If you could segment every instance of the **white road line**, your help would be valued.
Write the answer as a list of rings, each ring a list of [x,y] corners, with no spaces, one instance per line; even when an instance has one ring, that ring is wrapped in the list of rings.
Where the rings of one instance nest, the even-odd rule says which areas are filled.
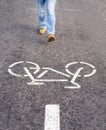
[[[72,9],[68,8],[70,9],[64,9],[64,11],[75,12],[79,12],[84,10],[82,9]],[[37,12],[37,9],[33,8],[30,8],[26,10],[33,12]]]
[[[24,63],[24,61],[18,61],[20,62],[16,62],[10,65],[9,68],[13,68],[12,67],[22,63]]]
[[[63,88],[74,89],[72,88],[77,88],[78,89],[82,87],[77,83],[74,81],[76,80],[78,76],[81,71],[81,70],[85,69],[82,67],[78,69],[74,75],[71,81],[71,83],[75,85],[76,86],[72,86],[68,87],[70,86],[66,86]]]
[[[50,105],[46,105],[45,110],[45,119],[44,130],[60,130],[60,108],[58,107],[61,107],[57,104],[48,104]]]
[[[44,76],[48,71],[49,70],[45,70],[45,71],[41,73],[41,74],[36,77],[39,78],[40,78]]]
[[[30,8],[26,10],[30,13],[38,14],[38,10],[35,8]]]
[[[51,68],[47,67],[43,67],[42,69],[47,70],[49,70],[56,73],[67,77],[70,78],[70,75],[64,73]]]
[[[35,8],[30,8],[26,10],[33,11],[37,11],[37,9]]]
[[[64,9],[64,11],[75,12],[79,12],[84,10],[82,9]]]
[[[40,82],[68,82],[68,79],[36,79],[34,80],[31,81]]]

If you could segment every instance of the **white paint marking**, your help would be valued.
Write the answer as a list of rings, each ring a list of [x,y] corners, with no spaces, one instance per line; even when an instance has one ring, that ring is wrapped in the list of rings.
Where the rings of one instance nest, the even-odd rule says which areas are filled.
[[[23,76],[27,77],[31,77],[29,78],[33,81],[31,82],[32,84],[37,85],[43,85],[43,83],[41,82],[36,82],[33,76],[30,72],[27,67],[24,67],[24,69],[26,73],[27,74]],[[30,83],[26,83],[29,85]]]
[[[84,10],[82,9],[64,9],[64,11],[75,12],[79,12]]]
[[[71,75],[75,75],[67,69],[69,68],[67,67],[74,65],[74,64],[78,64],[78,62],[70,62],[72,63],[68,63],[65,67],[66,72]]]
[[[11,68],[19,64],[24,63],[24,61],[18,61],[20,62],[16,62],[10,65],[8,71],[11,75],[18,77],[24,77],[19,74],[14,73]]]
[[[79,63],[84,64],[90,66],[92,68],[96,68],[94,66],[86,62],[81,62]]]
[[[90,74],[84,75],[84,77],[90,77],[96,73],[96,69],[93,69],[92,73]]]
[[[39,76],[38,74],[37,78],[40,78],[44,76],[48,71],[49,70],[47,70],[43,71]]]
[[[38,14],[37,13],[37,9],[35,8],[30,8],[26,10],[30,13]]]
[[[69,80],[67,79],[35,79],[31,81],[35,82],[67,82]]]
[[[95,66],[92,65],[86,62],[81,62],[79,63],[84,64],[89,66],[93,69],[92,73],[85,75],[83,76],[85,77],[89,77],[95,74],[96,73],[96,69]]]
[[[26,73],[27,74],[23,76],[27,77],[31,77],[30,78],[33,82],[35,80],[31,73],[30,72],[27,67],[24,67],[24,69]]]
[[[42,67],[41,69],[44,71],[39,74],[38,75],[36,78],[36,80],[33,75],[37,74],[40,71],[40,66],[36,63],[28,61],[24,62],[25,61],[18,61],[20,62],[16,62],[12,64],[9,66],[8,71],[11,75],[18,77],[29,77],[31,81],[31,82],[26,83],[29,85],[44,85],[44,82],[68,82],[69,80],[67,79],[39,79],[42,78],[47,73],[50,71],[51,71],[66,77],[69,78],[71,78],[70,76],[72,75],[73,76],[72,79],[70,79],[70,82],[74,85],[76,86],[65,86],[64,88],[72,89],[76,88],[80,88],[81,86],[77,83],[75,81],[78,77],[82,77],[82,75],[80,73],[83,68],[84,70],[84,67],[78,68],[76,72],[74,73],[72,73],[69,69],[70,66],[75,65],[79,63],[79,64],[86,65],[92,69],[92,72],[89,74],[83,75],[83,77],[89,77],[95,74],[97,70],[96,70],[95,66],[92,65],[88,63],[84,62],[73,62],[69,63],[65,66],[65,70],[68,74],[59,71],[48,67]],[[12,68],[15,66],[20,65],[18,64],[22,64],[24,63],[32,65],[29,67],[23,67],[22,70],[23,68],[26,74],[23,75],[23,76],[14,72],[13,72]],[[29,71],[31,70],[34,70],[33,74]]]
[[[35,69],[34,74],[37,74],[40,70],[40,66],[36,63],[28,61],[25,62],[29,64],[36,66],[34,67],[28,67],[31,69]]]
[[[78,77],[78,76],[81,71],[81,70],[85,69],[82,67],[78,69],[74,75],[71,81],[71,83],[75,85],[76,86],[66,86],[63,88],[72,89],[76,89],[74,88],[78,89],[82,87],[77,83],[75,81]]]
[[[44,67],[41,69],[48,70],[49,70],[61,75],[62,75],[69,78],[71,76],[69,75],[64,73],[51,68],[45,67]]]
[[[12,75],[18,77],[24,77],[19,74],[15,74],[9,67],[8,72]]]
[[[88,77],[89,77],[95,74],[96,73],[96,69],[95,66],[92,65],[88,63],[84,62],[79,62],[81,64],[86,65],[92,68],[93,69],[91,73],[89,74],[84,75],[83,77]],[[71,75],[74,75],[74,73],[73,73],[68,70],[69,66],[71,66],[75,64],[78,64],[78,62],[71,62],[72,63],[68,63],[65,67],[66,72]],[[82,77],[81,75],[78,75],[78,77]]]
[[[42,82],[37,82],[33,81],[26,84],[31,85],[44,85],[44,83]]]
[[[60,130],[60,106],[57,104],[48,104],[50,105],[46,105],[45,112],[45,119],[44,130]]]
[[[18,61],[20,62],[16,62],[10,65],[9,68],[11,68],[16,65],[23,63],[25,62],[23,61]]]
[[[34,8],[30,8],[26,10],[32,11],[36,11],[38,10]]]

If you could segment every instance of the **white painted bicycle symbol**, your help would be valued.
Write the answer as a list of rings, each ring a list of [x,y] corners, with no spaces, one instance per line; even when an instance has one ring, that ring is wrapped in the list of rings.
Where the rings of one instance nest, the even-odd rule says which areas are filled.
[[[8,69],[8,72],[12,75],[16,77],[26,78],[27,77],[32,81],[27,83],[29,85],[44,85],[45,82],[68,82],[74,85],[72,86],[64,86],[64,88],[70,89],[81,88],[81,87],[76,81],[77,78],[82,77],[86,77],[84,78],[92,76],[96,73],[96,69],[93,65],[86,62],[71,62],[66,65],[65,68],[66,73],[59,71],[49,67],[44,67],[40,68],[40,66],[36,63],[28,61],[24,62],[26,61],[18,61],[20,62],[16,62],[10,65]],[[50,72],[66,77],[64,78],[54,78],[54,79],[49,77],[49,79],[42,78],[45,76],[45,75],[49,73]],[[16,71],[16,70],[18,67],[19,66],[24,70],[23,73],[19,74],[19,71]],[[85,72],[87,73],[82,74],[86,69],[90,70]],[[71,72],[70,69],[74,70],[74,72]],[[78,67],[77,68],[77,69],[74,68]],[[81,67],[78,66],[80,65]],[[36,79],[35,77],[36,75]]]

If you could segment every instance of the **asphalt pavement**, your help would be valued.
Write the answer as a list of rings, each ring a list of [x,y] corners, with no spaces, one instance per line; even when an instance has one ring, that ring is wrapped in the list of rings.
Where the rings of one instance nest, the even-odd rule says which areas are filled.
[[[47,35],[42,36],[38,34],[39,25],[36,4],[35,0],[0,0],[0,130],[106,130],[106,0],[57,0],[56,9],[56,41],[51,43],[47,43]],[[45,108],[50,105],[55,105],[48,108]],[[56,123],[58,124],[56,129],[55,127]],[[46,120],[49,116],[50,120]]]

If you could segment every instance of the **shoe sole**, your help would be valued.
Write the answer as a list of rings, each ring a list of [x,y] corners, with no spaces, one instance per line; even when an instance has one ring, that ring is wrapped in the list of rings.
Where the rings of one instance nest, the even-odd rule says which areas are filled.
[[[55,38],[53,37],[49,37],[48,39],[48,43],[49,42],[55,41]]]

